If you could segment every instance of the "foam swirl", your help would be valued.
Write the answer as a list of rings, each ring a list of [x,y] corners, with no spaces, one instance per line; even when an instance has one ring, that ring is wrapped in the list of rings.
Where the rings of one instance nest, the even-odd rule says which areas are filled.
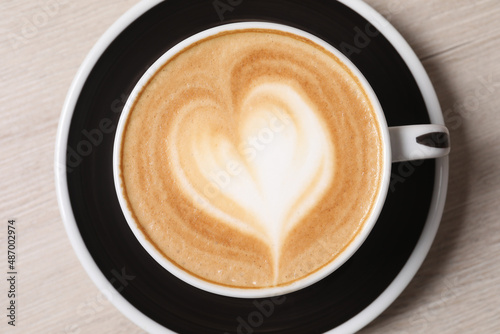
[[[124,135],[122,153],[122,177],[128,202],[135,219],[156,246],[169,260],[195,275],[215,283],[243,287],[263,287],[285,284],[309,274],[332,260],[354,237],[368,214],[380,180],[381,148],[379,132],[370,103],[349,70],[333,56],[319,47],[297,36],[268,30],[246,30],[218,35],[189,47],[170,60],[151,80],[141,93],[130,114]]]
[[[168,137],[167,149],[172,171],[186,196],[194,200],[194,205],[200,205],[199,199],[203,200],[202,210],[239,230],[256,235],[273,249],[275,264],[279,259],[282,240],[294,226],[320,199],[332,180],[334,166],[332,142],[318,112],[298,93],[290,86],[279,83],[261,83],[251,89],[241,103],[241,110],[236,111],[237,116],[228,133],[220,131],[217,124],[206,124],[205,119],[199,111],[200,102],[192,99],[179,111]],[[185,146],[192,148],[186,151]]]

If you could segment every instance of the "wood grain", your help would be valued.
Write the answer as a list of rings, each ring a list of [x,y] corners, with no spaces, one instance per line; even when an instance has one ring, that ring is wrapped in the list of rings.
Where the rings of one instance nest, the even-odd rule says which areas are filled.
[[[500,326],[500,223],[500,171],[500,115],[498,108],[500,100],[500,3],[495,0],[472,1],[412,0],[366,0],[369,4],[381,12],[404,36],[422,61],[437,91],[452,138],[451,171],[448,198],[442,223],[430,253],[416,276],[400,297],[377,319],[360,332],[365,333],[498,333]],[[0,333],[144,333],[104,298],[81,267],[65,233],[56,200],[53,171],[54,147],[58,121],[65,96],[76,71],[94,43],[117,18],[135,4],[138,0],[88,0],[84,1],[52,0],[43,1],[1,0],[0,5],[0,106],[1,110],[0,137],[0,185],[0,245],[6,245],[6,221],[15,218],[18,226],[19,310],[16,329],[7,326],[4,315],[0,324]],[[0,282],[0,303],[4,310],[6,282],[3,278]]]

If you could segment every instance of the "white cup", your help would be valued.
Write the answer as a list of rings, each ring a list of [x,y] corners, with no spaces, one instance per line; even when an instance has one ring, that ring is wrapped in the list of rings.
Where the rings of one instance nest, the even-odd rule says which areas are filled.
[[[362,74],[350,60],[339,51],[324,41],[313,35],[298,29],[279,24],[259,22],[244,22],[223,25],[203,31],[184,40],[169,50],[150,67],[138,82],[128,99],[119,120],[114,144],[113,167],[115,186],[121,208],[129,226],[140,243],[153,258],[163,267],[178,278],[187,283],[206,291],[226,296],[244,298],[260,298],[281,295],[302,289],[315,283],[332,273],[348,260],[359,248],[368,236],[376,222],[384,204],[389,187],[392,163],[396,162],[443,157],[449,154],[449,132],[445,126],[434,124],[414,125],[388,128],[382,108],[372,88]],[[121,147],[124,129],[131,108],[142,89],[156,72],[172,57],[193,43],[222,32],[240,29],[269,29],[283,31],[304,37],[323,47],[341,60],[357,77],[363,86],[374,108],[380,126],[383,145],[383,172],[381,183],[372,212],[355,238],[343,252],[331,262],[319,270],[301,279],[287,285],[267,288],[236,288],[215,284],[196,277],[183,270],[166,259],[150,242],[136,223],[128,207],[123,191],[123,187],[120,172]]]

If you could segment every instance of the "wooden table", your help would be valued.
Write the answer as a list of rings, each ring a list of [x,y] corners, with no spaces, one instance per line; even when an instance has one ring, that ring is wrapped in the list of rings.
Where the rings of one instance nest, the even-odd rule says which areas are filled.
[[[8,325],[5,315],[7,283],[3,277],[0,281],[1,333],[144,333],[104,298],[80,265],[65,232],[56,201],[53,166],[56,131],[63,101],[76,71],[95,42],[118,17],[133,6],[139,0],[91,0],[79,1],[57,0],[38,1],[26,0],[1,0],[0,5],[0,71],[1,149],[0,176],[1,183],[0,220],[1,269],[6,267],[8,219],[15,219],[17,228],[18,311],[15,329]],[[399,298],[377,319],[361,333],[498,333],[500,328],[500,146],[500,4],[497,0],[366,0],[381,12],[405,37],[423,63],[437,91],[452,138],[451,171],[448,198],[442,223],[430,253],[416,276]]]

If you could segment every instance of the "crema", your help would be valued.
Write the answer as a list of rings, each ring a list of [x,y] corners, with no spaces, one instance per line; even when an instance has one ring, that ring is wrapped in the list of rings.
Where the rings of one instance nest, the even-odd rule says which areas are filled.
[[[347,66],[329,51],[307,39],[290,33],[267,29],[244,29],[220,33],[192,44],[168,60],[150,79],[133,104],[125,126],[121,150],[121,177],[126,201],[135,221],[150,241],[167,260],[194,276],[216,284],[244,288],[263,288],[286,285],[308,276],[333,261],[354,239],[371,213],[380,187],[383,165],[383,145],[377,117],[363,86]]]

